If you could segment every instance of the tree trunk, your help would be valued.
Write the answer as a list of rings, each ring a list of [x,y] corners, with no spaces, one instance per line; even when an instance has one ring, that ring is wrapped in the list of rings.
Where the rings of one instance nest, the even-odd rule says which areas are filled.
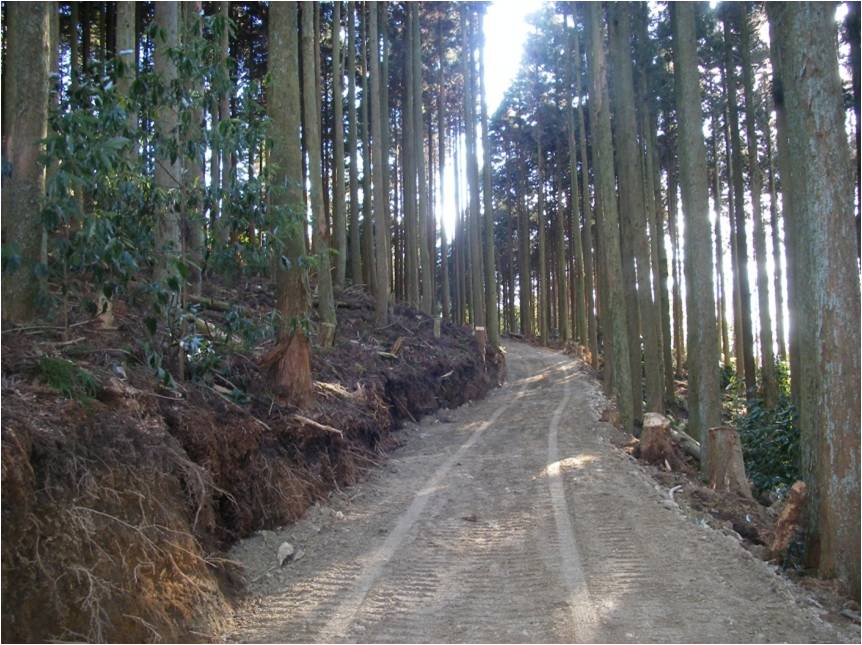
[[[832,4],[802,3],[768,5],[776,84],[776,107],[779,112],[779,145],[790,255],[788,264],[794,266],[793,282],[798,361],[791,353],[793,382],[799,379],[799,422],[803,473],[811,496],[807,512],[807,558],[822,576],[838,576],[855,598],[860,593],[860,481],[859,477],[860,447],[859,421],[860,397],[860,297],[853,224],[853,185],[851,158],[845,132]]]
[[[538,237],[538,310],[539,339],[542,345],[547,345],[549,340],[549,284],[546,237],[545,170],[545,154],[542,146],[541,129],[541,123],[536,130],[537,150],[538,184],[537,211]]]
[[[30,320],[34,313],[38,282],[32,274],[40,258],[41,232],[39,212],[45,189],[45,168],[38,160],[42,151],[41,140],[47,136],[50,60],[50,12],[55,3],[23,2],[6,5],[6,39],[3,109],[3,147],[2,234],[4,265],[8,262],[9,251],[14,252],[18,265],[14,275],[6,265],[2,282],[2,314],[4,320],[18,323]]]
[[[466,24],[463,46],[465,87],[464,96],[464,121],[466,132],[467,153],[465,158],[469,201],[468,224],[470,232],[471,262],[470,272],[471,286],[472,320],[473,326],[486,326],[486,317],[483,278],[484,279],[482,245],[480,204],[479,195],[479,178],[476,139],[475,92],[475,63],[473,55],[475,47],[475,32],[473,8],[465,8],[462,15]]]
[[[356,50],[355,35],[356,31],[355,16],[355,2],[349,2],[347,12],[347,29],[348,39],[347,58],[348,92],[349,150],[350,165],[349,176],[350,211],[349,242],[350,277],[354,284],[362,283],[362,266],[361,261],[358,186],[358,148],[359,128],[356,105]]]
[[[643,333],[646,410],[653,412],[663,412],[664,390],[663,365],[660,352],[660,333],[658,311],[653,299],[650,278],[651,265],[649,243],[647,236],[647,221],[651,216],[644,203],[644,193],[633,92],[633,75],[630,50],[630,5],[620,3],[609,6],[608,11],[611,58],[613,68],[615,120],[614,142],[618,158],[620,209],[627,214],[635,254],[637,273],[637,301]],[[641,392],[641,362],[639,354],[632,363],[635,409],[637,415],[637,398]]]
[[[203,213],[199,208],[189,208],[190,193],[205,186],[205,159],[203,153],[203,115],[202,108],[198,105],[193,108],[185,144],[196,152],[184,159],[183,186],[184,199],[183,210],[184,227],[188,260],[190,266],[189,277],[191,294],[200,295],[202,286],[202,273],[205,255],[206,234]],[[184,30],[183,35],[197,39],[202,37],[201,12],[202,8],[200,0],[182,4]],[[202,87],[192,88],[195,93],[202,93]]]
[[[625,431],[632,431],[634,419],[634,408],[631,367],[627,327],[627,314],[623,283],[620,243],[619,215],[614,187],[613,143],[611,129],[607,76],[607,66],[599,4],[591,3],[587,5],[587,30],[590,41],[590,71],[592,79],[591,101],[596,117],[592,122],[595,161],[594,168],[602,215],[601,246],[604,257],[604,279],[606,288],[603,294],[603,315],[609,317],[607,328],[610,332],[608,340],[611,346],[613,383],[622,426]]]
[[[567,84],[574,87],[568,94],[570,98],[567,102],[567,128],[571,185],[570,210],[571,243],[573,251],[574,272],[572,276],[574,287],[573,315],[575,319],[576,337],[585,347],[591,345],[588,331],[586,298],[585,289],[587,267],[585,263],[581,232],[581,205],[578,181],[574,97],[580,97],[580,84],[576,83],[574,67],[580,66],[576,51],[577,30],[573,29],[568,33],[567,44],[568,65],[567,70]],[[589,216],[583,218],[589,227]],[[585,165],[582,172],[588,173]],[[584,203],[585,207],[587,203],[586,197]]]
[[[532,292],[530,260],[531,256],[531,249],[529,211],[524,202],[524,190],[520,190],[519,195],[518,237],[519,245],[519,294],[520,328],[521,334],[528,339],[533,337],[533,325],[531,296]],[[526,179],[526,168],[522,159],[520,165],[520,178],[523,183]]]
[[[224,196],[230,195],[234,175],[232,146],[221,145],[221,189]],[[230,2],[221,0],[218,4],[219,13],[225,18],[225,27],[221,34],[220,53],[220,63],[227,68],[230,55]],[[229,211],[223,207],[220,214],[220,220],[217,224],[216,229],[218,233],[217,237],[219,245],[223,247],[228,243],[230,237],[232,224]],[[220,96],[220,120],[229,120],[231,116],[230,99],[232,91],[223,91]],[[230,83],[230,70],[225,68],[225,73]]]
[[[758,154],[753,76],[751,61],[751,39],[746,4],[736,5],[740,35],[740,50],[742,57],[743,83],[745,96],[746,132],[748,156],[750,191],[754,229],[755,260],[757,268],[756,287],[758,294],[758,303],[760,330],[761,374],[765,403],[768,408],[775,407],[778,399],[778,390],[774,360],[773,342],[767,267],[765,229],[762,215],[761,198],[762,179]]]
[[[741,443],[736,429],[726,426],[710,427],[707,433],[706,441],[702,442],[702,453],[709,456],[705,472],[708,484],[713,490],[734,492],[744,497],[751,498],[751,489],[745,471]]]
[[[438,28],[438,39],[439,61],[437,97],[438,155],[438,164],[440,203],[445,205],[445,157],[446,143],[445,105],[446,101],[444,71],[444,63],[445,59],[442,36],[443,27],[441,18]],[[441,290],[442,316],[444,320],[451,320],[451,311],[449,273],[448,267],[449,261],[449,255],[448,242],[444,223],[441,217],[440,224],[441,268]]]
[[[277,308],[280,317],[279,343],[284,349],[275,371],[276,386],[289,404],[302,408],[311,402],[313,395],[310,361],[310,346],[301,323],[307,318],[309,305],[306,271],[300,261],[306,253],[303,229],[306,223],[301,184],[300,108],[297,15],[297,2],[273,3],[269,13],[269,65],[271,80],[269,87],[268,106],[273,126],[271,136],[273,141],[270,156],[273,166],[273,175],[269,196],[271,206],[279,223],[281,253],[287,262],[276,262],[276,286]]]
[[[751,397],[756,394],[756,371],[753,347],[751,293],[748,270],[748,247],[745,218],[744,191],[742,168],[742,158],[738,114],[737,85],[731,38],[730,21],[724,20],[724,31],[725,71],[727,86],[728,106],[733,164],[734,216],[737,262],[738,268],[737,277],[741,307],[741,333],[745,383],[747,396]]]
[[[176,274],[176,263],[180,259],[182,251],[178,196],[181,174],[181,161],[178,156],[173,162],[168,154],[164,153],[156,160],[155,185],[164,192],[165,202],[159,215],[156,231],[156,249],[157,257],[155,274],[156,280],[162,280]],[[179,3],[172,1],[156,3],[155,12],[155,21],[163,37],[157,40],[154,56],[154,72],[167,86],[177,78],[177,66],[169,55],[168,50],[177,48],[179,27]],[[165,141],[173,138],[178,125],[178,116],[176,106],[163,104],[158,111],[156,121],[157,135]]]
[[[411,3],[408,10],[413,13],[411,43],[413,72],[412,81],[414,120],[414,158],[417,180],[417,224],[419,255],[419,277],[421,285],[421,294],[420,303],[422,311],[429,315],[432,313],[433,299],[432,282],[431,278],[433,271],[430,258],[428,242],[428,220],[430,216],[430,208],[424,149],[424,131],[420,26],[420,16],[417,4]]]
[[[341,44],[341,1],[337,0],[334,4],[332,38],[332,76],[334,127],[334,145],[333,160],[334,164],[333,209],[333,225],[335,248],[335,276],[334,285],[337,290],[343,288],[346,276],[347,260],[345,183],[344,144],[342,89]]]
[[[668,167],[668,192],[669,232],[671,240],[673,285],[672,289],[673,311],[673,340],[676,370],[676,374],[681,377],[684,373],[685,353],[685,343],[683,314],[681,290],[682,273],[681,268],[682,261],[680,257],[681,253],[678,230],[676,225],[678,214],[678,187],[676,169]]]
[[[304,127],[308,134],[308,166],[311,214],[312,237],[317,256],[318,291],[319,297],[318,311],[323,325],[329,326],[329,330],[334,330],[336,318],[325,216],[322,195],[322,170],[320,154],[320,125],[316,102],[316,77],[314,61],[315,42],[317,35],[314,30],[313,4],[303,4],[302,9],[302,26],[301,37],[303,57],[303,75]],[[332,331],[322,331],[320,337],[323,345],[332,340]]]
[[[773,155],[772,137],[768,121],[765,128],[766,134],[766,141],[767,161],[769,173],[768,178],[768,186],[770,197],[770,220],[773,262],[773,289],[775,300],[776,323],[778,352],[778,360],[787,361],[786,340],[784,317],[784,308],[783,279],[784,273],[782,243],[779,228],[779,221],[783,221],[777,204],[777,188],[775,178],[775,165]],[[771,94],[768,102],[767,115],[771,114],[772,110]]]
[[[488,135],[488,120],[485,81],[484,50],[484,36],[480,36],[478,45],[479,55],[481,139],[483,148],[483,176],[484,246],[485,293],[486,326],[488,335],[488,340],[493,347],[499,347],[500,341],[497,295],[497,289],[494,230],[494,216],[491,171],[491,147]],[[483,34],[482,13],[477,16],[479,34]]]
[[[593,218],[590,199],[589,180],[589,169],[587,149],[587,135],[583,107],[583,89],[581,79],[581,68],[582,62],[579,35],[576,28],[573,35],[573,50],[575,94],[578,98],[577,113],[577,120],[579,136],[579,151],[581,163],[581,188],[580,195],[583,205],[582,209],[584,222],[582,240],[584,272],[584,287],[586,298],[588,345],[591,356],[591,363],[594,368],[598,367],[599,354],[598,335],[598,325],[596,317],[596,305],[594,295],[594,268],[599,262],[594,263],[592,223]]]
[[[369,24],[369,41],[371,45],[369,54],[371,126],[373,177],[374,184],[373,193],[374,204],[375,254],[376,277],[375,282],[375,322],[379,328],[388,324],[389,276],[389,264],[387,254],[387,228],[385,222],[383,168],[382,124],[385,114],[380,99],[378,40],[378,13],[373,7],[368,16]]]
[[[689,2],[672,5],[675,92],[678,112],[678,153],[685,225],[685,261],[688,367],[689,378],[688,391],[689,426],[695,436],[703,439],[707,429],[720,424],[721,414],[718,337],[716,323],[712,268],[712,250],[709,214],[705,142],[703,138],[700,85],[695,34],[695,6]],[[707,469],[711,460],[708,447],[704,441],[701,463]]]

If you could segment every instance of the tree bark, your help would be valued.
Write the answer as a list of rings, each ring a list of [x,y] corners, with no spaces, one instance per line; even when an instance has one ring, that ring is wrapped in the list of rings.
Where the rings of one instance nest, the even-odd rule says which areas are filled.
[[[721,405],[719,371],[719,357],[712,270],[712,247],[709,214],[705,142],[703,138],[700,85],[695,34],[695,4],[680,3],[672,6],[675,93],[678,112],[678,153],[685,224],[685,264],[688,364],[689,381],[688,390],[689,427],[694,435],[703,439],[707,429],[719,425],[721,421]],[[708,470],[711,458],[707,443],[703,441],[702,466]]]
[[[360,239],[358,188],[358,147],[359,127],[357,119],[356,98],[356,50],[355,35],[356,31],[355,16],[355,2],[348,2],[347,17],[347,32],[348,36],[347,59],[348,87],[349,157],[350,161],[349,178],[350,211],[349,244],[350,277],[354,284],[362,283],[362,273]]]
[[[301,259],[306,254],[304,230],[306,221],[301,182],[300,107],[297,14],[297,2],[281,2],[272,4],[269,14],[269,66],[271,81],[269,87],[268,106],[273,126],[271,131],[272,145],[270,156],[273,166],[272,184],[269,193],[270,205],[279,224],[282,261],[276,263],[276,284],[277,310],[280,316],[279,342],[285,350],[276,365],[275,383],[288,404],[303,408],[311,402],[313,395],[310,361],[310,347],[302,322],[307,319],[309,306],[307,274]]]
[[[332,71],[334,127],[334,156],[333,217],[333,228],[336,253],[335,258],[335,274],[334,285],[336,289],[342,289],[345,283],[347,264],[346,215],[345,190],[344,136],[343,120],[341,46],[341,1],[337,0],[334,4],[332,38]]]
[[[375,252],[376,277],[375,282],[375,321],[379,328],[388,324],[389,278],[389,264],[387,254],[387,228],[385,222],[383,169],[382,120],[385,118],[380,99],[378,40],[378,12],[373,8],[369,13],[369,40],[371,45],[370,58],[370,93],[373,181]]]
[[[753,73],[751,62],[751,38],[746,5],[741,4],[737,6],[740,37],[740,50],[742,57],[743,83],[745,96],[746,132],[748,156],[750,191],[754,229],[755,258],[757,267],[756,286],[758,297],[760,336],[762,393],[767,407],[772,408],[777,404],[778,396],[774,355],[766,254],[766,237],[762,213],[761,198],[762,179],[758,154]]]
[[[156,159],[155,184],[164,194],[164,201],[158,219],[156,230],[156,263],[155,276],[158,281],[176,274],[176,264],[182,253],[182,247],[180,223],[180,206],[177,193],[180,187],[181,169],[181,161],[178,156],[173,162],[166,153]],[[155,10],[155,20],[163,37],[156,43],[154,57],[154,71],[163,84],[170,85],[177,77],[177,69],[167,50],[178,47],[179,15],[179,3],[172,1],[157,3]],[[161,105],[157,112],[156,125],[158,136],[165,140],[173,138],[178,125],[178,116],[176,106],[170,105]]]
[[[741,336],[745,383],[747,396],[754,396],[757,389],[753,343],[751,297],[748,269],[748,246],[746,229],[744,199],[744,187],[742,169],[742,157],[739,128],[737,87],[730,20],[724,20],[724,31],[725,71],[727,86],[728,107],[733,164],[732,182],[734,193],[734,215],[736,250],[738,270],[737,275],[741,312]]]
[[[500,341],[498,312],[494,228],[494,216],[491,171],[491,147],[488,135],[488,120],[485,79],[483,21],[481,12],[477,17],[479,35],[479,62],[481,139],[483,147],[483,184],[482,188],[483,198],[485,294],[486,325],[488,336],[488,340],[493,347],[499,347]]]
[[[40,141],[47,136],[50,60],[50,13],[54,3],[23,2],[6,5],[7,18],[3,110],[3,144],[2,237],[5,265],[10,249],[20,261],[14,273],[5,266],[2,284],[2,314],[4,320],[18,323],[30,320],[34,314],[38,283],[32,274],[40,258],[41,235],[40,206],[45,190],[45,168],[38,160],[42,150]]]
[[[620,243],[619,215],[614,187],[613,144],[611,129],[607,77],[607,66],[599,4],[590,3],[586,6],[587,18],[586,25],[590,41],[589,60],[592,83],[591,102],[596,117],[592,122],[594,145],[596,186],[602,213],[601,240],[604,259],[605,289],[603,293],[603,315],[609,317],[607,328],[610,332],[608,340],[611,346],[613,384],[622,426],[626,432],[633,429],[634,411],[631,366],[626,318],[627,314],[623,283]]]
[[[336,317],[332,283],[330,258],[322,196],[322,170],[320,152],[320,125],[316,102],[316,77],[314,61],[315,43],[317,35],[314,29],[313,5],[305,3],[302,7],[302,23],[301,38],[303,57],[303,76],[304,126],[308,134],[308,166],[312,237],[317,256],[318,293],[319,297],[318,311],[323,325],[331,326],[329,331],[321,333],[321,340],[324,347],[329,342],[336,323]]]
[[[614,143],[618,158],[620,208],[629,224],[636,264],[636,296],[643,336],[646,409],[652,412],[663,412],[664,392],[663,365],[660,352],[660,334],[658,312],[652,297],[650,277],[651,266],[649,243],[647,236],[647,220],[652,216],[645,207],[641,155],[637,147],[638,133],[633,94],[634,85],[630,49],[630,4],[619,3],[608,6],[609,35],[614,85],[614,112],[615,118]],[[642,396],[640,354],[636,351],[632,363],[635,410],[636,416],[638,411],[638,397]],[[636,328],[632,341],[637,340],[639,346],[639,335]]]
[[[790,254],[789,264],[793,264],[798,362],[792,360],[792,380],[799,380],[799,421],[803,474],[810,491],[806,522],[808,562],[822,575],[839,577],[855,598],[860,592],[860,485],[859,472],[860,454],[859,413],[860,405],[860,297],[853,223],[853,184],[851,158],[845,135],[835,29],[832,4],[806,2],[768,6],[776,86],[776,107],[779,112],[779,145]]]

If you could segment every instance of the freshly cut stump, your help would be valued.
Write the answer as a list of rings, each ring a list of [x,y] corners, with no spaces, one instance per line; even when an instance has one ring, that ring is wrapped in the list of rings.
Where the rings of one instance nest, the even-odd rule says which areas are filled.
[[[785,503],[775,524],[773,540],[769,547],[769,559],[782,559],[794,538],[800,526],[802,514],[807,497],[807,485],[801,481],[797,481],[792,485]]]
[[[707,476],[710,487],[715,490],[736,492],[748,498],[752,497],[751,487],[745,473],[744,463],[741,445],[738,433],[734,428],[726,426],[712,427],[707,431]]]
[[[671,441],[670,422],[668,418],[658,413],[645,413],[643,421],[643,426],[640,438],[640,457],[645,461],[655,464],[667,464],[672,470],[678,470],[683,464],[678,456]]]

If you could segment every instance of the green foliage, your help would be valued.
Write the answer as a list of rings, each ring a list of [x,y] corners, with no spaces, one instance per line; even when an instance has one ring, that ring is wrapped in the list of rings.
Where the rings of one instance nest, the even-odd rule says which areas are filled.
[[[774,409],[767,409],[761,399],[753,399],[748,401],[747,411],[739,415],[735,420],[741,439],[747,473],[755,488],[761,491],[780,490],[788,487],[801,476],[800,465],[800,440],[798,428],[796,424],[797,412],[789,398],[789,379],[786,365],[781,364],[778,369],[778,378],[780,389],[779,401]]]
[[[85,70],[72,70],[71,83],[57,76],[42,161],[49,170],[46,197],[42,206],[42,222],[48,234],[49,265],[39,265],[39,275],[59,284],[64,303],[73,295],[93,314],[97,313],[96,298],[123,295],[145,302],[145,336],[138,341],[155,376],[167,387],[176,387],[166,358],[183,354],[193,380],[219,368],[231,338],[240,337],[246,348],[273,333],[273,321],[257,322],[245,319],[239,310],[228,313],[216,340],[198,335],[190,322],[198,314],[194,307],[182,307],[184,285],[193,277],[189,258],[178,259],[161,282],[149,278],[159,256],[155,234],[161,212],[178,208],[185,223],[205,226],[207,251],[200,270],[234,276],[246,273],[269,274],[273,268],[272,255],[283,256],[278,242],[284,229],[303,233],[304,209],[301,203],[290,209],[268,209],[269,171],[254,169],[267,142],[268,120],[263,102],[264,84],[239,75],[234,60],[223,61],[219,36],[233,25],[225,16],[201,17],[201,24],[186,28],[178,46],[167,51],[177,70],[177,78],[169,82],[158,76],[146,58],[126,93],[120,93],[117,81],[130,72],[118,57],[107,64],[95,61]],[[209,185],[198,177],[167,188],[155,186],[154,173],[158,157],[179,160],[186,169],[194,161],[202,168],[208,151],[238,160],[226,182]],[[204,117],[226,93],[233,96],[234,112],[220,120],[217,128],[209,127]],[[3,276],[13,273],[21,261],[17,248],[2,246]],[[177,128],[166,133],[155,126],[159,112],[167,107],[177,111]],[[152,24],[145,42],[164,47],[164,35]],[[45,288],[42,299],[55,306],[57,297]],[[207,215],[215,205],[221,213],[218,223]],[[308,258],[298,258],[303,267]]]
[[[67,398],[78,400],[86,400],[95,396],[99,389],[99,384],[94,376],[71,361],[43,356],[37,364],[37,376],[47,385]]]

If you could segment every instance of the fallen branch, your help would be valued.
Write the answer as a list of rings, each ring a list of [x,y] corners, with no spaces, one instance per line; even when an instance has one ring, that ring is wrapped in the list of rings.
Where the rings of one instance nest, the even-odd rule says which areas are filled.
[[[684,432],[676,429],[670,428],[670,434],[674,441],[679,444],[683,451],[690,456],[698,460],[701,460],[701,448],[700,443]]]
[[[314,421],[314,420],[298,414],[294,414],[292,418],[304,425],[309,426],[321,431],[337,435],[340,439],[344,440],[344,436],[342,431],[331,426]]]

